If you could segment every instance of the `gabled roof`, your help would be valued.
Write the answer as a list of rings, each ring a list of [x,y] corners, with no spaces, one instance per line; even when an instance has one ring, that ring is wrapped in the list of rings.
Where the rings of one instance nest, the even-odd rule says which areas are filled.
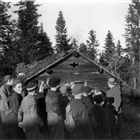
[[[106,73],[112,77],[116,78],[117,79],[121,82],[125,83],[121,78],[116,76],[112,73],[110,72],[102,66],[97,63],[96,61],[92,60],[86,56],[79,52],[74,50],[74,51],[71,52],[65,55],[61,58],[50,64],[49,64],[34,74],[26,78],[25,82],[27,82],[33,79],[34,79],[45,72],[47,68],[48,69],[52,69],[51,68],[56,66],[54,65],[57,65],[61,63],[71,57],[74,56],[78,55],[82,57],[88,61],[94,64],[101,69],[103,69]]]

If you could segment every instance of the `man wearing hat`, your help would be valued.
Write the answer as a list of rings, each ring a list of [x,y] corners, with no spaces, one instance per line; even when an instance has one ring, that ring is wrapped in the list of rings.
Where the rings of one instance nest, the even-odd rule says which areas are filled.
[[[48,91],[48,92],[45,98],[46,107],[46,111],[48,115],[47,119],[47,123],[50,131],[49,137],[51,138],[49,139],[64,139],[64,124],[62,114],[60,107],[59,97],[58,93],[58,89],[60,84],[60,78],[54,77],[53,77],[49,79],[48,84],[48,85],[50,88]]]
[[[108,81],[108,86],[110,89],[107,93],[107,97],[113,97],[114,99],[114,104],[113,104],[115,107],[116,111],[119,111],[119,108],[121,104],[121,92],[119,87],[115,81],[115,79],[113,78],[109,78]]]
[[[73,88],[72,89],[72,93],[74,96],[74,98],[70,103],[71,106],[73,119],[75,120],[76,126],[74,130],[74,131],[69,134],[70,135],[70,139],[92,139],[94,138],[94,134],[93,133],[92,128],[89,117],[87,109],[85,105],[82,101],[81,99],[83,95],[84,91],[84,88],[82,84],[75,84]]]
[[[42,139],[42,136],[40,132],[40,128],[43,126],[43,122],[41,118],[40,118],[38,113],[37,102],[34,96],[37,88],[37,84],[34,82],[30,82],[27,86],[26,88],[28,93],[28,95],[23,98],[18,114],[19,125],[24,131],[27,139]]]
[[[116,131],[116,133],[114,133],[114,138],[118,138],[117,139],[121,138],[121,133],[122,119],[121,103],[122,102],[121,97],[121,91],[119,85],[118,86],[114,78],[109,78],[108,81],[108,86],[110,89],[107,93],[107,97],[113,97],[114,99],[114,103],[111,105],[114,105],[116,112],[118,112],[118,116],[117,114],[118,118],[118,126],[120,127],[120,131]]]

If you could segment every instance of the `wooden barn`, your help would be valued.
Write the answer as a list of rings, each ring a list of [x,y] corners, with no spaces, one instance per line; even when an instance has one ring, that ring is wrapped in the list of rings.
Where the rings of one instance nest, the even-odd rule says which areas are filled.
[[[107,81],[109,77],[113,77],[120,81],[120,82],[124,82],[119,78],[118,78],[107,70],[101,66],[96,62],[90,59],[86,56],[85,56],[81,53],[77,51],[73,51],[63,56],[57,60],[53,61],[55,62],[50,61],[49,64],[47,61],[46,63],[44,66],[44,67],[37,71],[26,78],[26,82],[28,82],[34,79],[42,79],[44,80],[49,77],[53,77],[55,76],[61,78],[61,82],[64,83],[78,81],[87,81],[87,84],[91,87],[97,87],[101,90],[107,91],[108,89]],[[53,71],[52,74],[48,74],[47,71],[49,70]],[[35,69],[39,66],[35,66],[37,67],[32,69]]]

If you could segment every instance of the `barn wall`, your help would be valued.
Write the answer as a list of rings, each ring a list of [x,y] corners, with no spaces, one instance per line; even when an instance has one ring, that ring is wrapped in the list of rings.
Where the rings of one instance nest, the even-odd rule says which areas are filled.
[[[87,81],[89,86],[93,87],[97,87],[101,90],[107,91],[108,90],[107,81],[110,76],[109,75],[105,73],[101,74],[98,71],[98,67],[94,64],[86,60],[82,57],[76,58],[72,56],[68,59],[63,61],[62,63],[54,65],[54,67],[52,69],[54,73],[50,76],[56,76],[61,78],[61,82],[64,83],[76,81]],[[48,75],[44,74],[39,77],[41,78],[47,78],[47,76]],[[77,66],[70,66],[73,64],[79,65]]]

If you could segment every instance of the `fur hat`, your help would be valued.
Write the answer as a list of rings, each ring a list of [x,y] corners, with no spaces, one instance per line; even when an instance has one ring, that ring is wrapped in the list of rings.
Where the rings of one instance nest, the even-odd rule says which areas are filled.
[[[90,87],[86,86],[84,88],[84,92],[86,93],[90,93],[92,89]]]
[[[80,84],[75,84],[72,90],[72,92],[75,96],[76,95],[80,94],[84,92],[84,86]]]
[[[103,98],[102,95],[95,95],[94,97],[94,101],[99,104],[102,102],[103,102]]]
[[[13,87],[19,83],[22,83],[22,80],[21,80],[17,78],[17,79],[14,80],[12,84]]]
[[[30,82],[27,86],[26,88],[28,92],[31,92],[35,90],[37,86],[38,85],[34,82]]]
[[[49,82],[48,80],[48,85],[51,87],[55,87],[60,84],[60,78],[52,77],[54,78],[50,78]]]
[[[114,85],[116,84],[116,82],[114,78],[109,78],[108,81],[109,84]]]

